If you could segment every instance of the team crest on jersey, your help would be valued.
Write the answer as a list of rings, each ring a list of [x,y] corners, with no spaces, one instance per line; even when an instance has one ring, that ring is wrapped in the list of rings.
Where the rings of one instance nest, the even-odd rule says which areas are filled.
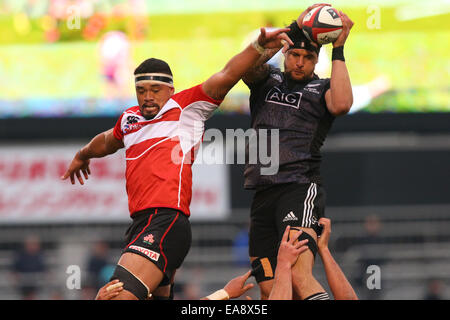
[[[309,92],[320,95],[320,91],[316,88],[318,87],[322,84],[319,83],[310,83],[306,85],[303,90]]]
[[[299,109],[301,100],[302,94],[301,92],[296,92],[284,93],[277,87],[273,87],[268,93],[265,100],[266,102],[270,102]]]
[[[153,234],[149,234],[147,235],[143,238],[143,242],[151,245],[152,244],[154,243],[154,238]]]
[[[272,76],[271,77],[277,81],[280,82],[282,82],[282,78],[279,74],[275,73],[270,75]]]
[[[316,88],[306,87],[305,86],[304,91],[310,92],[316,94],[318,94],[319,96],[320,93]]]
[[[133,124],[138,122],[139,118],[136,116],[128,116],[126,120],[127,120],[127,124]]]

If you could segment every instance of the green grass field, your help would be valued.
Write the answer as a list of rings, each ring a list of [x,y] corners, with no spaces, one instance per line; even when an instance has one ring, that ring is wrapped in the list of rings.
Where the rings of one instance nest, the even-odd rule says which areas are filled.
[[[381,74],[391,81],[390,91],[374,100],[368,110],[376,112],[385,110],[394,111],[450,111],[450,85],[449,81],[450,67],[450,14],[405,21],[399,21],[395,8],[382,8],[380,12],[379,29],[370,24],[374,16],[367,12],[367,8],[350,7],[344,11],[356,22],[348,41],[345,52],[348,67],[353,85],[365,84]],[[66,41],[44,44],[39,19],[30,20],[30,32],[26,35],[20,35],[14,32],[14,16],[0,16],[0,30],[9,30],[0,34],[0,84],[3,90],[0,99],[17,99],[47,97],[58,98],[91,97],[98,98],[104,96],[96,41],[81,41],[80,30],[70,31],[62,22],[61,31]],[[243,48],[245,38],[253,31],[270,21],[276,26],[288,25],[300,12],[294,10],[278,11],[254,11],[244,12],[169,14],[149,16],[149,31],[146,40],[133,42],[133,65],[135,66],[148,57],[161,57],[170,64],[174,73],[176,88],[180,90],[204,81],[212,74],[220,70],[231,57]],[[126,30],[131,18],[116,21],[111,18],[105,31],[119,28]],[[242,96],[248,92],[244,84],[240,83],[233,90],[231,96]],[[130,80],[129,94],[133,96],[133,85]]]

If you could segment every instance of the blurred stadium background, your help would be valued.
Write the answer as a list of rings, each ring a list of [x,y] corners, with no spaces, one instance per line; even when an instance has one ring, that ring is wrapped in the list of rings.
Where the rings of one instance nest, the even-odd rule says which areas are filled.
[[[200,83],[219,69],[250,40],[260,26],[285,27],[313,2],[294,0],[227,0],[210,2],[205,0],[176,1],[132,0],[0,0],[0,299],[91,299],[95,294],[95,288],[105,282],[119,257],[124,233],[129,223],[124,178],[123,153],[92,161],[92,177],[84,187],[58,180],[76,151],[97,133],[112,127],[123,109],[136,104],[133,90],[132,71],[143,60],[151,56],[165,59],[171,66],[178,90]],[[346,12],[355,23],[346,47],[346,60],[354,87],[355,103],[350,115],[337,120],[323,148],[323,173],[328,194],[327,216],[333,221],[331,250],[362,299],[401,299],[450,298],[450,44],[450,5],[448,1],[403,1],[335,0],[332,5]],[[196,299],[221,287],[232,278],[248,270],[247,247],[248,216],[252,192],[243,189],[243,165],[197,164],[195,168],[192,213],[193,244],[183,267],[179,270],[175,290],[177,299]],[[208,128],[226,129],[249,128],[248,89],[240,82],[207,124]],[[381,289],[368,290],[369,265],[378,265],[381,271]],[[324,46],[317,70],[321,76],[329,76],[331,46]],[[68,289],[68,266],[80,266],[82,288]],[[318,257],[314,273],[326,288],[326,280]],[[257,300],[259,295],[255,288],[250,295]]]

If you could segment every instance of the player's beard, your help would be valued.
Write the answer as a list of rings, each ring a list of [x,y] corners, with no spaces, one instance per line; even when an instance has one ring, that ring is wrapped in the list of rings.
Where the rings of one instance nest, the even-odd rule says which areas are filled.
[[[146,120],[150,120],[154,118],[157,115],[161,108],[158,104],[154,103],[152,104],[143,104],[141,107],[141,113],[144,117]],[[149,107],[151,107],[151,109],[145,109]]]
[[[308,74],[303,71],[302,72],[303,76],[299,76],[298,73],[295,77],[294,74],[294,70],[292,70],[287,72],[286,73],[287,77],[289,81],[298,82],[304,82],[309,81],[313,78],[314,72],[314,71]]]

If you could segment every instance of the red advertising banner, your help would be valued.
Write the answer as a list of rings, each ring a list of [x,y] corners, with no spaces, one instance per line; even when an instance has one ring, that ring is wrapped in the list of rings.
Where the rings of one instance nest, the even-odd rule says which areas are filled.
[[[123,150],[106,157],[92,160],[90,167],[92,174],[82,187],[78,182],[73,186],[69,180],[64,181],[60,179],[80,145],[52,144],[36,146],[30,145],[0,146],[0,223],[32,222],[121,221],[129,220],[128,204],[125,186],[125,159]],[[193,164],[193,197],[191,205],[191,219],[222,219],[226,217],[230,208],[228,176],[226,164]]]

